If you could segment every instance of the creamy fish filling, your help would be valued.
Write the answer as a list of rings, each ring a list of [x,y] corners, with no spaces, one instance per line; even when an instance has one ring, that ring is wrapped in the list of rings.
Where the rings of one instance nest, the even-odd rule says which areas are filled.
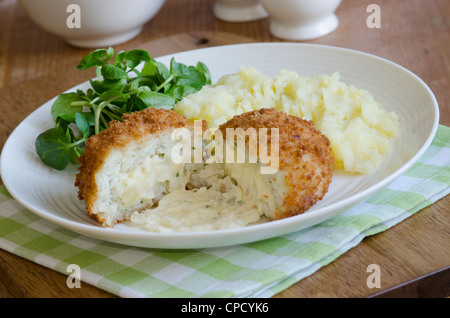
[[[157,206],[138,212],[134,212],[131,216],[131,223],[142,225],[148,230],[158,232],[193,231],[203,231],[242,227],[260,221],[266,217],[272,217],[275,210],[282,206],[282,199],[274,193],[273,184],[277,182],[275,176],[261,175],[256,164],[244,163],[240,164],[186,164],[181,177],[188,181],[184,187],[180,187],[164,195],[158,202]]]
[[[129,145],[124,149],[112,151],[108,159],[97,175],[97,183],[99,191],[94,210],[108,220],[128,220],[133,224],[141,226],[147,230],[158,232],[203,231],[241,227],[273,217],[275,212],[282,207],[285,185],[282,171],[272,174],[260,174],[260,163],[175,163],[171,157],[171,151],[177,141],[171,140],[169,133],[161,136]]]

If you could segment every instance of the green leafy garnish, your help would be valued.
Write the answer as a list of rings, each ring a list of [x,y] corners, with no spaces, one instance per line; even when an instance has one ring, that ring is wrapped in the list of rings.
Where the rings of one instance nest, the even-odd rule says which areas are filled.
[[[97,78],[90,80],[91,87],[85,91],[80,90],[59,95],[53,104],[51,110],[54,127],[44,132],[37,137],[35,144],[37,153],[43,162],[54,169],[63,170],[70,163],[76,163],[76,159],[82,154],[88,138],[107,128],[110,120],[122,120],[123,114],[142,110],[150,107],[168,109],[172,109],[174,104],[186,96],[200,90],[204,85],[211,84],[211,77],[208,67],[200,61],[195,67],[176,62],[172,57],[169,68],[163,64],[153,59],[147,51],[138,49],[118,52],[114,57],[114,48],[100,49],[95,50],[83,58],[77,66],[80,71],[95,67]],[[140,71],[136,68],[143,63],[143,67]]]

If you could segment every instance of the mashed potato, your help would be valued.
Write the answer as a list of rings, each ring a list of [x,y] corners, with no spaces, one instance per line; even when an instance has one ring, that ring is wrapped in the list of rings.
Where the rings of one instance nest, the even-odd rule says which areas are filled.
[[[338,73],[310,77],[302,76],[295,72],[283,70],[274,78],[265,75],[252,67],[241,67],[238,73],[227,75],[220,78],[216,84],[205,87],[200,91],[186,97],[174,106],[175,111],[191,120],[205,119],[210,127],[217,127],[234,116],[249,111],[264,108],[274,108],[292,115],[312,120],[318,129],[329,138],[335,159],[335,168],[354,173],[371,173],[381,160],[382,156],[390,150],[390,139],[396,135],[399,128],[398,117],[395,113],[385,111],[371,94],[352,85],[348,85],[342,82]]]

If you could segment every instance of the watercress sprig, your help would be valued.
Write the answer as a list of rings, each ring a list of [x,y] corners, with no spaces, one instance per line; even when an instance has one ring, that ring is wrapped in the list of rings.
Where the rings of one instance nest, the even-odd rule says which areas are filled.
[[[99,49],[95,50],[83,58],[77,66],[80,71],[95,67],[97,77],[89,80],[91,87],[85,91],[79,90],[62,94],[57,97],[51,108],[51,115],[54,123],[54,127],[43,132],[36,138],[35,145],[36,151],[41,160],[47,165],[58,170],[63,170],[70,162],[75,164],[77,159],[83,152],[88,138],[107,128],[110,120],[122,120],[123,114],[145,109],[150,107],[168,109],[172,109],[174,104],[184,97],[201,89],[204,85],[211,84],[211,77],[208,67],[200,61],[195,67],[176,62],[172,57],[169,68],[152,58],[147,51],[139,49],[118,52],[114,57],[114,49],[110,47],[106,49]],[[143,63],[143,67],[139,71],[137,67]]]

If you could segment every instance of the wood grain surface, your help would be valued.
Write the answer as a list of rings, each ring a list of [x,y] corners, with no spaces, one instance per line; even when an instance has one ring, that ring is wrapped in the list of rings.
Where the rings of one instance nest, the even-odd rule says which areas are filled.
[[[366,238],[358,245],[327,266],[275,296],[280,298],[297,297],[450,297],[450,216],[450,198],[447,196],[385,232]],[[325,37],[307,42],[351,48],[374,54],[386,58],[406,67],[423,79],[434,92],[440,106],[440,124],[450,126],[450,1],[446,0],[344,0],[337,12],[340,22],[339,28]],[[30,113],[45,102],[65,90],[88,79],[93,73],[77,71],[74,67],[89,50],[71,47],[58,38],[45,32],[32,22],[15,0],[0,0],[0,110],[0,149],[14,128]],[[147,49],[154,57],[201,47],[235,43],[281,41],[268,33],[269,19],[243,23],[228,23],[216,19],[212,12],[213,1],[199,0],[167,0],[159,14],[145,26],[144,31],[136,38],[126,43],[115,46],[116,50],[138,48]],[[68,289],[65,276],[0,249],[0,297],[116,297],[104,291],[84,283],[80,289]],[[381,7],[381,29],[371,29],[366,26],[367,6],[375,2]],[[366,282],[368,275],[366,269],[369,264],[378,264],[382,271],[382,288],[368,289]]]

